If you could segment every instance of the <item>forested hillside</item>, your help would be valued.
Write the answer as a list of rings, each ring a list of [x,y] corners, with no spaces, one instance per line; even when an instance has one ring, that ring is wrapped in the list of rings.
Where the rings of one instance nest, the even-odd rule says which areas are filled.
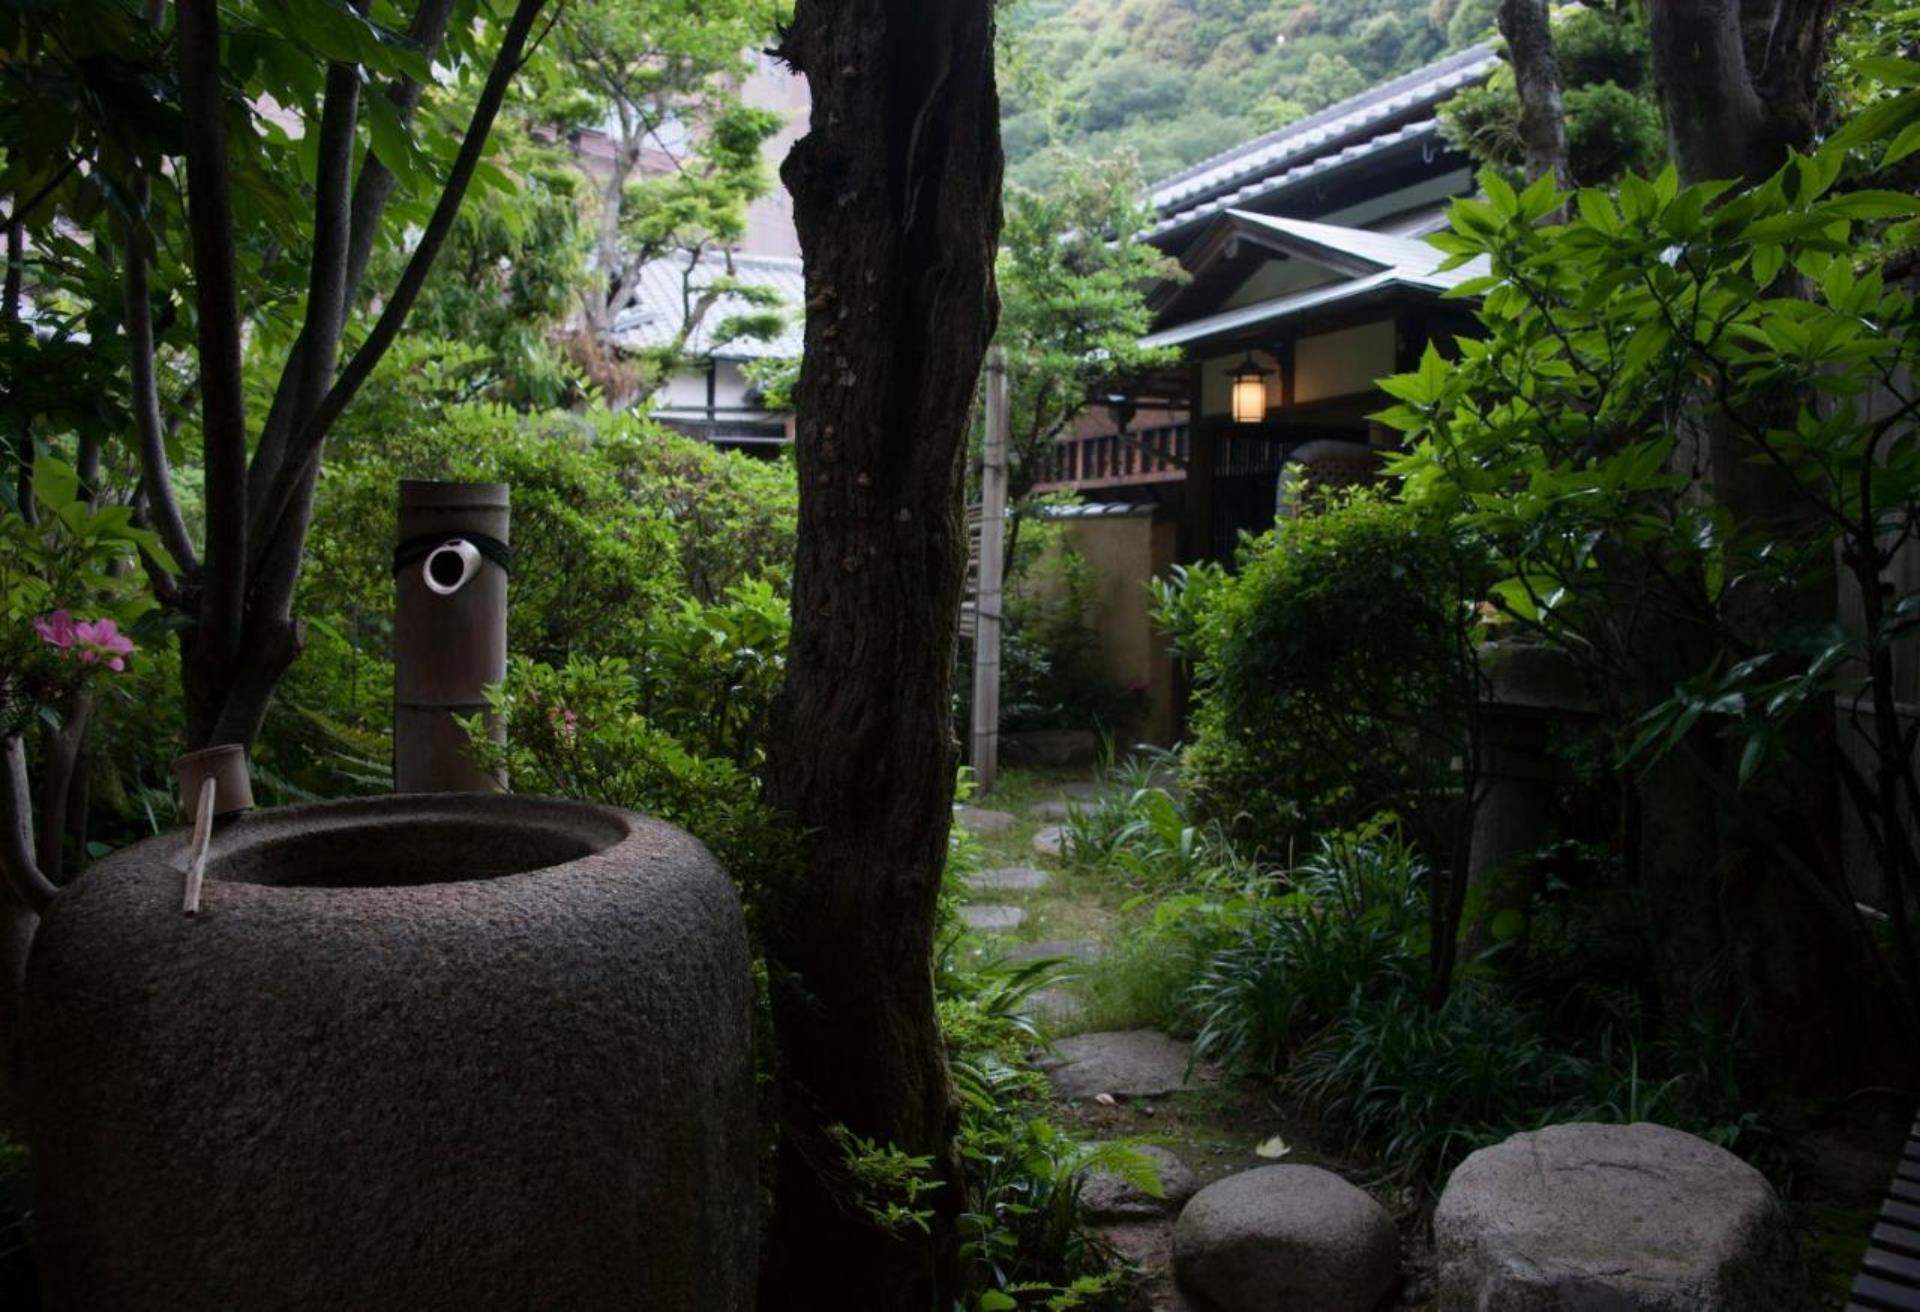
[[[1004,20],[1012,70],[1006,86],[1004,128],[1012,178],[1036,186],[1053,175],[1057,150],[1104,155],[1124,146],[1136,152],[1148,178],[1166,174],[1253,135],[1268,131],[1479,38],[1492,28],[1495,0],[1015,0]]]

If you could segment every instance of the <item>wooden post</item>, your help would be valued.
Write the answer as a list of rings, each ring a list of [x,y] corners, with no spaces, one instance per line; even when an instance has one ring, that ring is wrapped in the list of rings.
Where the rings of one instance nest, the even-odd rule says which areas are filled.
[[[1001,615],[1008,478],[1007,457],[1009,418],[1007,365],[1003,348],[996,346],[989,350],[986,366],[985,431],[982,476],[982,506],[976,610],[972,743],[971,759],[977,784],[982,793],[992,790],[997,772],[1000,702]]]

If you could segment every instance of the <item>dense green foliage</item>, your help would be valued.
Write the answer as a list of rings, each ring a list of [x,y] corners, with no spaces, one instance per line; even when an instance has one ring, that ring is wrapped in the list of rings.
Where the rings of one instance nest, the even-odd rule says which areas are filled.
[[[1482,567],[1473,543],[1438,517],[1420,514],[1375,493],[1341,495],[1243,545],[1235,571],[1216,564],[1191,567],[1157,588],[1159,622],[1174,635],[1196,688],[1184,777],[1201,815],[1228,825],[1253,852],[1280,858],[1301,835],[1357,823],[1381,808],[1401,811],[1429,838],[1438,833],[1454,785],[1450,760],[1460,752],[1478,673],[1473,651],[1478,626],[1470,604]]]
[[[1430,356],[1419,372],[1385,384],[1402,403],[1384,416],[1414,442],[1401,466],[1412,501],[1440,510],[1493,545],[1505,574],[1492,593],[1513,626],[1581,663],[1604,694],[1620,760],[1644,770],[1657,761],[1717,787],[1755,864],[1797,851],[1769,814],[1769,789],[1792,794],[1808,771],[1837,770],[1888,878],[1892,965],[1874,946],[1880,929],[1857,918],[1845,877],[1816,854],[1784,879],[1834,890],[1826,911],[1900,996],[1920,975],[1920,954],[1903,905],[1916,865],[1907,826],[1912,744],[1892,726],[1895,653],[1906,640],[1915,603],[1889,577],[1899,545],[1912,536],[1920,475],[1909,397],[1917,302],[1858,258],[1879,224],[1920,214],[1914,196],[1845,180],[1859,150],[1904,132],[1880,158],[1884,167],[1920,143],[1920,92],[1887,97],[1810,158],[1797,158],[1764,184],[1737,193],[1724,183],[1681,188],[1670,170],[1652,181],[1629,175],[1616,198],[1594,189],[1562,198],[1546,183],[1518,195],[1491,173],[1482,177],[1488,199],[1457,202],[1445,245],[1457,258],[1492,257],[1481,316],[1486,333],[1451,367]],[[1838,755],[1804,727],[1827,704],[1856,707]],[[1754,490],[1711,472],[1731,465],[1767,470],[1775,511],[1752,514]],[[1862,615],[1851,625],[1833,616],[1836,560]],[[1666,641],[1650,649],[1642,626],[1657,613]],[[1698,429],[1676,428],[1671,418],[1704,406]],[[1538,221],[1570,201],[1574,215],[1560,226]],[[1894,65],[1891,80],[1920,82],[1913,65]]]
[[[1111,950],[1080,987],[1095,1018],[1112,1025],[1155,1024],[1194,1035],[1196,1054],[1269,1079],[1357,1149],[1377,1154],[1384,1174],[1422,1189],[1435,1188],[1464,1154],[1520,1130],[1560,1121],[1662,1121],[1753,1154],[1769,1148],[1756,1117],[1743,1110],[1738,1037],[1693,1014],[1657,1021],[1641,943],[1604,888],[1559,889],[1541,911],[1543,929],[1528,944],[1505,943],[1471,965],[1440,1007],[1428,999],[1430,900],[1438,886],[1426,861],[1390,820],[1321,835],[1298,861],[1281,867],[1248,860],[1216,826],[1197,825],[1182,801],[1162,789],[1143,785],[1119,790],[1069,820],[1070,859],[1153,893],[1132,903]]]
[[[1628,172],[1655,173],[1666,158],[1666,141],[1658,107],[1652,96],[1650,56],[1643,18],[1634,10],[1572,5],[1555,10],[1552,25],[1554,50],[1562,81],[1569,168],[1576,183],[1601,186]],[[1518,180],[1526,153],[1520,135],[1520,106],[1511,69],[1503,66],[1485,85],[1461,91],[1444,105],[1439,116],[1448,139],[1482,163],[1495,166]]]
[[[1058,175],[1064,156],[1109,155],[1123,147],[1136,153],[1147,177],[1160,177],[1260,133],[1276,128],[1477,39],[1492,25],[1492,4],[1468,0],[1174,0],[1023,0],[1005,20],[1010,54],[1004,127],[1012,179],[1042,188]]]
[[[1177,350],[1141,348],[1139,340],[1153,324],[1144,291],[1158,280],[1185,280],[1182,268],[1139,237],[1150,224],[1151,208],[1142,198],[1143,181],[1133,155],[1122,153],[1105,160],[1061,159],[1059,172],[1043,191],[1014,186],[1007,194],[997,279],[1003,305],[994,343],[1006,352],[1009,378],[1009,497],[1017,505],[1043,476],[1056,439],[1110,381],[1177,360]]]

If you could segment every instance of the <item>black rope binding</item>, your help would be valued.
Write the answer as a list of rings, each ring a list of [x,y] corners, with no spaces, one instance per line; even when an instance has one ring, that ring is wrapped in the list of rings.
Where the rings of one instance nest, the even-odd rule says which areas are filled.
[[[467,541],[487,560],[499,567],[504,573],[511,574],[512,552],[508,544],[488,535],[469,532],[437,532],[418,536],[402,541],[395,549],[393,555],[393,571],[396,575],[412,565],[419,563],[441,547],[459,541]]]

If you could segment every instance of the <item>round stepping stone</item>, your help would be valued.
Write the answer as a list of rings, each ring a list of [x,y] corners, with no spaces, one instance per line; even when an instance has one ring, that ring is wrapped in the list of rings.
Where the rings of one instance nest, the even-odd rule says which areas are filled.
[[[1086,802],[1099,800],[1106,792],[1110,791],[1108,786],[1096,781],[1076,781],[1061,785],[1060,792],[1067,799]]]
[[[1128,1097],[1156,1097],[1209,1083],[1214,1074],[1209,1068],[1195,1067],[1189,1075],[1190,1045],[1154,1029],[1080,1034],[1058,1042],[1051,1057],[1039,1064],[1046,1069],[1055,1095],[1063,1100],[1090,1098],[1102,1093]]]
[[[1093,1221],[1115,1221],[1170,1214],[1178,1211],[1198,1190],[1198,1181],[1191,1169],[1174,1153],[1163,1147],[1148,1145],[1132,1149],[1150,1160],[1158,1177],[1160,1196],[1149,1193],[1118,1173],[1096,1170],[1087,1175],[1081,1188],[1080,1205],[1084,1215]]]
[[[1067,819],[1074,809],[1087,810],[1086,804],[1070,802],[1062,800],[1051,800],[1042,802],[1031,808],[1030,814],[1037,818],[1052,821],[1061,821]]]
[[[1029,867],[1008,867],[981,871],[967,881],[970,889],[981,891],[1014,892],[1034,892],[1044,889],[1051,882],[1051,877],[1047,872]]]
[[[1705,1312],[1749,1312],[1799,1306],[1790,1222],[1762,1173],[1720,1147],[1667,1126],[1566,1123],[1520,1134],[1472,1154],[1453,1172],[1437,1205],[1433,1229],[1440,1306],[1517,1308],[1601,1307],[1631,1312],[1701,1309]]]
[[[1092,961],[1100,955],[1100,944],[1090,940],[1050,940],[1022,944],[1012,949],[1006,956],[1011,961],[1027,961],[1044,958],[1059,957],[1077,961]]]
[[[1043,855],[1058,857],[1062,855],[1064,844],[1064,828],[1059,825],[1052,825],[1041,829],[1033,835],[1032,843],[1033,849]]]
[[[1012,828],[1016,823],[1016,817],[1008,812],[960,805],[955,807],[954,815],[957,822],[976,835],[996,834]]]
[[[1021,908],[1009,905],[984,905],[976,904],[961,907],[960,917],[968,927],[979,932],[1005,933],[1018,929],[1024,922],[1026,914]]]
[[[1300,1164],[1259,1168],[1223,1179],[1199,1191],[1182,1211],[1174,1231],[1174,1265],[1182,1286],[1221,1312],[1371,1312],[1398,1278],[1399,1248],[1397,1233],[1387,1212],[1367,1194],[1331,1172]]]

